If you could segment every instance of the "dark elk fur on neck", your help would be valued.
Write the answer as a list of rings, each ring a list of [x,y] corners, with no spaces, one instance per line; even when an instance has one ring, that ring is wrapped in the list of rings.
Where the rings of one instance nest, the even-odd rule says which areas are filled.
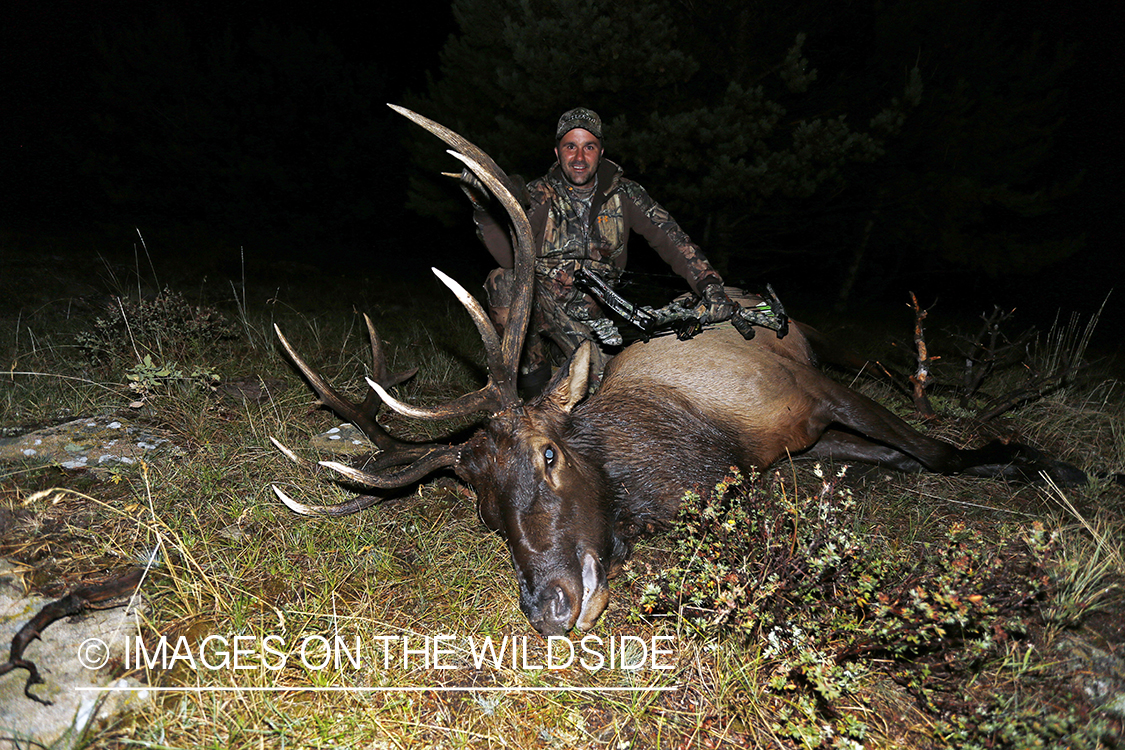
[[[284,348],[324,405],[363,429],[380,451],[367,471],[325,462],[353,483],[377,489],[405,487],[447,467],[475,489],[482,521],[507,539],[519,587],[521,608],[534,628],[546,635],[593,627],[609,601],[608,579],[626,558],[637,535],[663,527],[673,517],[685,490],[711,488],[734,467],[759,470],[791,455],[845,462],[868,462],[907,472],[931,472],[1036,481],[1042,472],[1061,485],[1083,483],[1087,477],[1073,466],[1046,458],[1029,446],[996,443],[965,451],[919,433],[878,403],[828,378],[818,370],[802,325],[796,323],[787,336],[759,335],[747,341],[730,326],[717,327],[685,342],[668,337],[632,344],[610,362],[598,392],[587,399],[591,344],[578,348],[539,398],[524,402],[514,387],[534,292],[534,252],[529,224],[506,176],[489,157],[460,136],[415,113],[394,108],[440,137],[495,195],[511,217],[516,259],[517,292],[502,339],[477,301],[451,279],[435,271],[470,313],[484,342],[489,376],[486,386],[440,407],[416,407],[398,401],[386,391],[403,376],[388,375],[371,328],[375,364],[368,397],[361,405],[347,402],[281,338]],[[409,417],[431,419],[480,413],[488,415],[478,431],[461,445],[402,443],[384,431],[375,420],[376,395],[390,407]],[[376,503],[377,496],[362,496],[333,507],[299,504],[274,487],[283,501],[298,513],[344,515]]]

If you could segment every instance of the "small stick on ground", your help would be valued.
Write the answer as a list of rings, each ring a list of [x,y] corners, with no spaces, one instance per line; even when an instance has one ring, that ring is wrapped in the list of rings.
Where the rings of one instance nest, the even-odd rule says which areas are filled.
[[[144,568],[135,568],[101,585],[80,587],[73,590],[65,596],[44,606],[42,610],[19,630],[12,641],[8,661],[0,666],[0,677],[17,668],[26,669],[29,673],[24,690],[25,696],[44,705],[52,705],[52,702],[30,693],[31,685],[45,683],[34,662],[23,658],[23,653],[33,640],[40,637],[43,631],[54,622],[65,617],[79,614],[94,604],[130,594],[143,578]]]

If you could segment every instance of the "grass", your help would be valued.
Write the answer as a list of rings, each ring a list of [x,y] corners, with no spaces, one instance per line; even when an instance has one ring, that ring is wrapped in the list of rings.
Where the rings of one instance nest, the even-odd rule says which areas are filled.
[[[664,669],[536,669],[549,655],[520,612],[507,549],[479,523],[470,491],[443,475],[355,517],[321,520],[292,515],[268,488],[274,482],[299,499],[323,504],[344,499],[345,490],[289,462],[269,446],[270,435],[297,449],[337,420],[311,408],[310,393],[279,356],[270,332],[275,321],[312,364],[357,398],[368,351],[359,311],[371,313],[396,370],[418,365],[420,375],[401,389],[408,401],[435,402],[480,384],[480,344],[468,319],[436,285],[356,284],[356,279],[249,268],[233,282],[195,283],[144,259],[104,262],[99,281],[66,279],[53,264],[21,254],[0,295],[14,303],[0,312],[0,349],[9,367],[0,389],[5,435],[91,413],[116,413],[164,429],[186,450],[184,457],[106,473],[6,466],[0,472],[0,506],[20,519],[0,530],[0,552],[26,564],[28,585],[55,595],[102,570],[124,567],[157,552],[160,562],[146,582],[145,648],[180,642],[197,655],[210,635],[260,646],[268,636],[286,658],[258,647],[244,657],[247,669],[194,667],[183,660],[141,672],[150,685],[194,690],[162,693],[151,707],[95,730],[90,747],[640,747],[1019,746],[1029,738],[1089,737],[1108,743],[1121,722],[1074,689],[1057,646],[1083,642],[1111,654],[1122,644],[1122,491],[1106,482],[1068,491],[965,479],[855,471],[845,485],[850,505],[834,516],[833,534],[862,542],[865,565],[881,565],[890,583],[919,572],[929,550],[941,550],[956,523],[988,550],[1012,542],[1038,521],[1053,540],[1041,562],[1048,581],[1035,607],[1005,616],[1023,622],[1023,636],[997,639],[972,660],[951,640],[926,653],[873,653],[862,659],[840,659],[878,619],[839,609],[847,580],[827,578],[816,596],[801,588],[765,622],[740,609],[740,629],[708,627],[678,608],[642,610],[651,588],[698,554],[705,531],[686,528],[646,541],[614,588],[611,606],[594,631],[602,656],[625,636],[627,660],[660,635],[672,646]],[[953,418],[920,427],[960,444],[979,442],[989,430],[1013,433],[1064,458],[1114,471],[1125,469],[1122,404],[1117,386],[1093,379],[1019,408],[998,425]],[[803,529],[816,527],[811,507],[824,483],[807,464],[780,467],[782,502]],[[961,666],[941,679],[980,711],[933,713],[929,683],[898,674],[939,664],[943,654]],[[133,326],[162,288],[156,278],[180,295],[182,320],[226,321],[188,335],[189,326]],[[721,558],[740,573],[815,556],[768,557],[752,537],[738,559]],[[388,414],[389,429],[412,439],[428,439],[461,426],[422,427]],[[319,665],[324,642],[354,646],[358,637],[363,660]],[[485,637],[522,649],[496,663],[473,664]],[[257,379],[271,382],[272,399],[241,399],[224,385]],[[1058,731],[1034,724],[1046,705],[1065,700],[1077,713],[1055,712]],[[131,327],[96,326],[115,296]],[[904,403],[881,385],[858,385],[905,415]],[[94,332],[103,337],[96,356],[78,343]],[[800,621],[822,625],[794,636]],[[252,282],[258,274],[272,277],[268,288]]]

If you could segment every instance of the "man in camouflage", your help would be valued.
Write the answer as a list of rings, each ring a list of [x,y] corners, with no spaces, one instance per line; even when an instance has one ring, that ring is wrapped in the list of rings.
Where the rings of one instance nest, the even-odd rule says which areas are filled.
[[[627,242],[630,231],[637,231],[701,298],[699,311],[705,323],[729,318],[735,306],[723,289],[723,281],[698,248],[663,207],[656,203],[640,185],[623,177],[622,168],[603,157],[601,118],[590,109],[576,108],[563,114],[557,126],[555,154],[558,160],[547,175],[528,184],[527,209],[536,248],[536,295],[522,369],[533,386],[544,384],[550,373],[550,360],[544,339],[554,342],[566,356],[585,340],[599,341],[592,328],[605,320],[605,314],[596,301],[575,285],[574,274],[580,266],[599,274],[613,286],[618,281],[627,261]],[[512,292],[513,250],[507,228],[490,213],[485,190],[467,170],[462,177],[463,188],[475,205],[474,218],[478,233],[500,267],[490,273],[485,283],[492,319],[501,330],[505,325]],[[609,355],[597,345],[591,370],[595,387]]]

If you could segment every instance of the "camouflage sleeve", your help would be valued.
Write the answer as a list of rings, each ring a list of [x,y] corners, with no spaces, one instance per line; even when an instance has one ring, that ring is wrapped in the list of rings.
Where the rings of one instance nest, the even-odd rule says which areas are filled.
[[[491,211],[497,208],[497,201],[492,201],[487,210],[478,209],[474,211],[473,218],[476,225],[478,238],[482,241],[500,267],[509,269],[514,267],[514,257],[511,236],[507,221],[498,220]],[[537,254],[542,245],[549,200],[542,180],[537,180],[528,184],[518,197],[524,203],[535,240]]]
[[[720,275],[715,271],[698,246],[694,244],[665,208],[656,203],[640,185],[630,180],[622,180],[622,188],[628,200],[623,201],[626,219],[630,228],[642,235],[661,257],[679,275],[685,279],[696,293],[700,293],[703,288],[712,283],[723,283]]]

